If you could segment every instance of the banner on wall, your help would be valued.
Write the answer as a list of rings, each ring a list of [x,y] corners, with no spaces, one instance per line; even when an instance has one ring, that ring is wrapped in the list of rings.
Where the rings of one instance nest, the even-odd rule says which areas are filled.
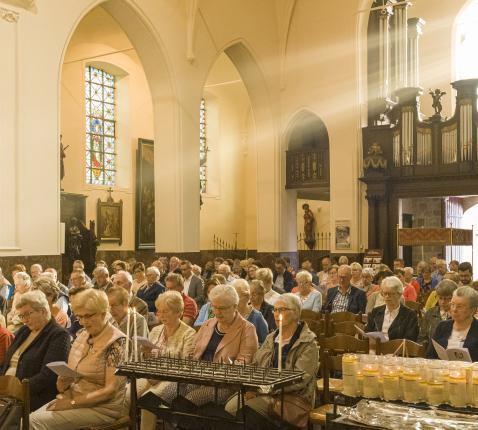
[[[351,249],[351,220],[335,220],[335,249]]]

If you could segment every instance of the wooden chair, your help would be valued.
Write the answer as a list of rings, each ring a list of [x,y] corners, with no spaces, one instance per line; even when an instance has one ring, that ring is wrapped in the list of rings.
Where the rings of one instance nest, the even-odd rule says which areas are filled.
[[[362,323],[362,315],[360,314],[354,314],[350,312],[346,311],[344,312],[339,312],[327,314],[332,322],[338,322],[353,321]]]
[[[123,416],[113,422],[114,423],[95,426],[87,427],[83,429],[86,430],[112,430],[133,429],[137,427],[132,426],[132,423],[129,416]]]
[[[422,314],[423,304],[419,303],[420,302],[409,301],[405,301],[405,305],[416,312],[419,318],[423,317],[422,316]]]
[[[377,341],[376,346],[376,354],[381,355],[394,354],[399,356],[401,355],[409,357],[418,357],[425,358],[425,349],[423,345],[419,344],[407,339],[397,339],[386,342]],[[405,352],[403,349],[405,346]]]
[[[322,313],[309,310],[306,309],[301,311],[301,315],[300,319],[309,321],[307,320],[319,321],[323,319]]]
[[[332,387],[332,383],[336,380],[330,377],[331,373],[340,372],[342,371],[342,356],[335,356],[328,353],[330,352],[326,350],[321,353],[321,364],[323,379],[323,398],[324,404],[311,410],[309,414],[309,428],[312,428],[313,424],[323,427],[326,423],[326,415],[333,412],[333,403],[331,403],[331,393],[335,391],[336,392],[342,390],[334,390]]]
[[[351,336],[355,336],[357,332],[356,333],[355,325],[359,326],[363,331],[364,327],[364,324],[360,322],[352,321],[334,322],[332,321],[330,325],[330,330],[329,332],[331,336],[338,334],[346,334]]]
[[[25,378],[21,383],[16,377],[9,375],[0,376],[0,396],[6,396],[14,398],[22,402],[22,421],[21,430],[29,430],[30,399],[29,380]]]
[[[327,327],[325,321],[326,320],[320,320],[316,321],[312,320],[304,320],[308,326],[311,331],[316,334],[317,338],[318,339],[327,335]]]

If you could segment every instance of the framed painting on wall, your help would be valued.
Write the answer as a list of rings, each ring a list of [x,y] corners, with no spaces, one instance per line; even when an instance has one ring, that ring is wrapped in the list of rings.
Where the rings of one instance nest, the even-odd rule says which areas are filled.
[[[351,224],[350,220],[335,220],[335,249],[351,249],[351,238],[350,234],[351,230]]]
[[[110,194],[106,202],[102,202],[99,198],[97,204],[98,240],[101,242],[118,242],[120,246],[122,243],[122,215],[123,203],[121,199],[119,202],[114,202]]]
[[[136,249],[155,249],[155,198],[154,175],[154,141],[138,138],[137,161],[136,184]]]

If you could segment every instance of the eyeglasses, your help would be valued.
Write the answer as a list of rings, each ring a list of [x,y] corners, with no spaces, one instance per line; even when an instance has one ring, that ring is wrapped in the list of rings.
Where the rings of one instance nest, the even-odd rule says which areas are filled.
[[[221,312],[229,309],[233,307],[233,305],[225,306],[217,306],[211,305],[211,308],[215,311],[221,311]]]
[[[280,308],[274,308],[273,311],[275,313],[283,313],[283,312],[291,310],[290,308],[282,307]]]
[[[390,292],[386,292],[382,291],[381,293],[383,297],[384,296],[385,297],[397,295],[398,293],[395,291]]]
[[[75,315],[78,321],[85,320],[89,320],[96,315],[97,315],[97,313],[93,313],[91,314],[79,315]]]
[[[23,321],[30,318],[30,316],[34,313],[38,311],[34,310],[33,311],[27,312],[23,314],[19,314],[18,317],[21,321]]]

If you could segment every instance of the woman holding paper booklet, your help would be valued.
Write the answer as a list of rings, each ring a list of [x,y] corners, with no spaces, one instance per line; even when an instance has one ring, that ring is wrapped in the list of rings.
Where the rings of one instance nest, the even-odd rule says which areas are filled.
[[[90,288],[75,295],[71,303],[74,313],[83,327],[79,332],[72,346],[68,359],[68,367],[82,376],[74,378],[59,376],[57,382],[57,388],[60,393],[57,398],[30,415],[30,429],[35,430],[74,430],[91,426],[109,424],[121,416],[125,393],[126,379],[115,375],[116,367],[123,359],[124,351],[125,335],[109,322],[109,308],[107,295],[102,291]]]
[[[473,288],[466,286],[462,286],[455,290],[452,297],[450,308],[451,319],[439,323],[432,338],[436,342],[445,349],[466,348],[473,362],[478,361],[478,321],[474,317],[478,307],[478,293]],[[439,358],[436,349],[431,341],[427,351],[427,358]]]
[[[194,347],[193,339],[196,333],[194,329],[190,327],[181,320],[184,308],[184,303],[180,293],[172,290],[159,295],[155,302],[157,311],[156,314],[162,324],[153,328],[149,336],[150,343],[140,342],[143,353],[147,356],[156,356],[161,355],[176,358],[187,358],[192,354]],[[142,396],[148,393],[150,398],[153,394],[158,397],[157,404],[159,404],[163,391],[170,383],[153,380],[141,379],[137,381],[138,396]],[[143,409],[141,415],[141,430],[154,430],[156,427],[156,415],[148,411]]]
[[[399,278],[395,276],[389,276],[382,281],[381,286],[381,294],[384,300],[385,304],[374,309],[368,317],[366,332],[382,332],[389,340],[402,339],[417,340],[419,329],[418,320],[416,312],[401,303],[401,299],[403,292],[403,285]]]
[[[52,317],[48,302],[43,292],[37,290],[23,293],[16,303],[17,318],[25,324],[17,332],[15,338],[6,353],[4,362],[0,370],[1,375],[14,375],[20,380],[27,378],[30,382],[30,394],[31,410],[33,411],[55,398],[57,393],[56,384],[56,376],[46,365],[50,362],[67,359],[70,348],[70,337],[67,331],[58,325]]]

